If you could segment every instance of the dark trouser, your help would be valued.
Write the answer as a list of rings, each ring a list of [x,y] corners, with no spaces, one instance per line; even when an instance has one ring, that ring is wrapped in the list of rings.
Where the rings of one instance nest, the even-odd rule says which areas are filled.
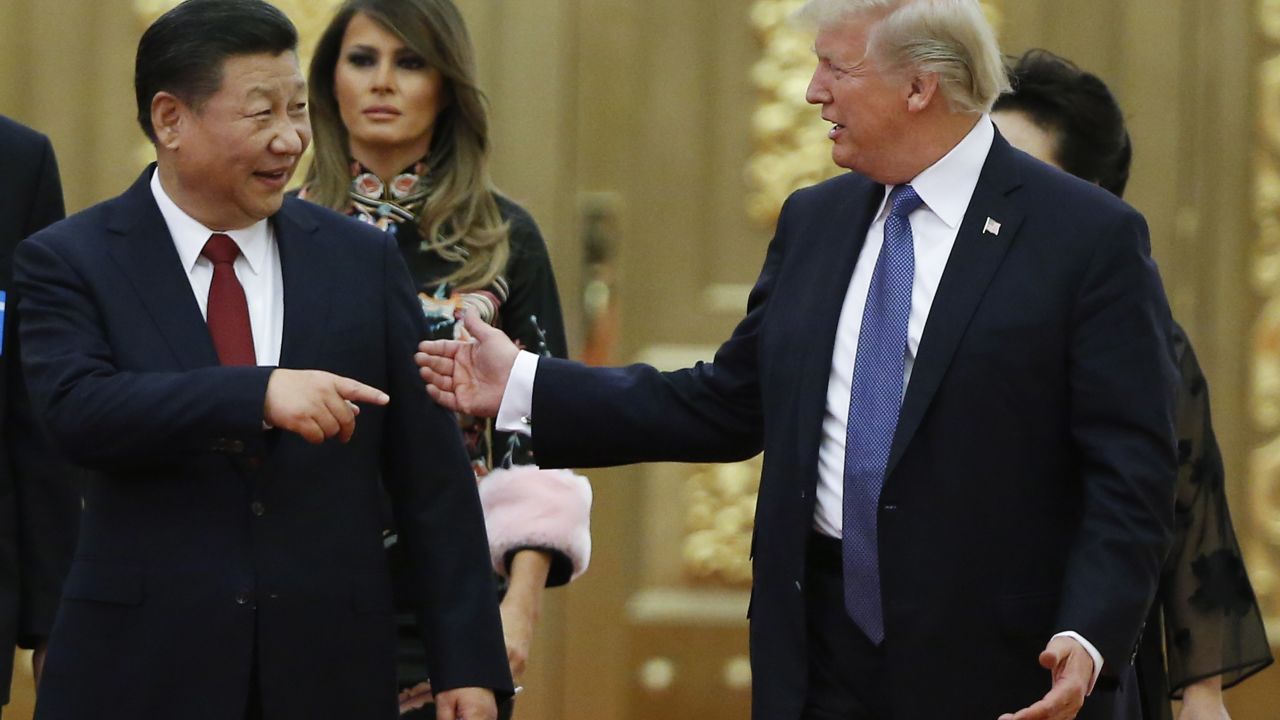
[[[808,689],[802,720],[885,720],[891,717],[884,691],[886,678],[884,648],[875,646],[849,617],[845,608],[842,572],[841,541],[814,532],[810,539],[806,575],[806,606],[809,671]]]

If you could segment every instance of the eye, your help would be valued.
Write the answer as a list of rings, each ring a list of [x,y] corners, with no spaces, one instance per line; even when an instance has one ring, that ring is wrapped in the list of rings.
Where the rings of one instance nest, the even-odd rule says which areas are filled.
[[[306,112],[307,107],[307,103],[302,101],[293,103],[290,107],[290,112],[294,114],[300,114]]]
[[[397,66],[402,69],[409,70],[419,70],[427,68],[427,64],[424,58],[416,54],[401,55],[397,59]]]
[[[356,51],[348,54],[347,59],[348,63],[355,67],[369,67],[376,64],[376,58],[370,53],[362,51]]]

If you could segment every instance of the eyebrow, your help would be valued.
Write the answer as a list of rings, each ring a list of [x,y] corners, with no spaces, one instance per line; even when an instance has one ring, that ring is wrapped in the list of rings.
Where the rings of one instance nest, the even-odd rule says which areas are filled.
[[[246,92],[246,97],[255,97],[259,96],[272,97],[276,92],[276,87],[271,85],[263,84],[258,84],[249,88]],[[293,94],[306,89],[306,84],[304,80],[297,80],[293,85],[289,94]]]

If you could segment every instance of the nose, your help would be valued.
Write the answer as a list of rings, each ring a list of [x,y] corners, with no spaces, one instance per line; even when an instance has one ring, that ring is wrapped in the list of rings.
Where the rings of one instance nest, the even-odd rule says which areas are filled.
[[[300,118],[285,118],[269,144],[271,152],[277,155],[288,156],[300,156],[309,143],[311,134],[309,119],[304,116]]]
[[[820,77],[821,71],[821,67],[815,69],[810,81],[806,89],[805,98],[808,103],[818,105],[828,103],[831,98],[828,90]]]
[[[373,75],[373,90],[376,92],[391,92],[395,90],[394,71],[393,63],[391,59],[383,59],[378,64]]]

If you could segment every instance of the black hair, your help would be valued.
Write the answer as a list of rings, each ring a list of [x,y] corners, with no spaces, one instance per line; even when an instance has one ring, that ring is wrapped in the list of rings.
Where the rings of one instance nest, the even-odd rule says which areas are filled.
[[[164,90],[196,109],[220,88],[224,61],[233,56],[266,53],[274,55],[297,50],[298,38],[295,27],[283,12],[263,0],[186,0],[156,19],[142,35],[137,50],[134,81],[139,125],[149,139],[155,142],[156,136],[151,120],[151,103],[157,93]]]
[[[1068,60],[1046,50],[1029,50],[1017,60],[1009,70],[1012,91],[1000,97],[993,106],[996,111],[1015,111],[1024,113],[1038,126],[1056,137],[1055,161],[1067,172],[1098,185],[1122,198],[1128,180],[1132,155],[1132,145],[1126,128],[1123,114],[1114,96],[1100,78],[1081,69]]]

